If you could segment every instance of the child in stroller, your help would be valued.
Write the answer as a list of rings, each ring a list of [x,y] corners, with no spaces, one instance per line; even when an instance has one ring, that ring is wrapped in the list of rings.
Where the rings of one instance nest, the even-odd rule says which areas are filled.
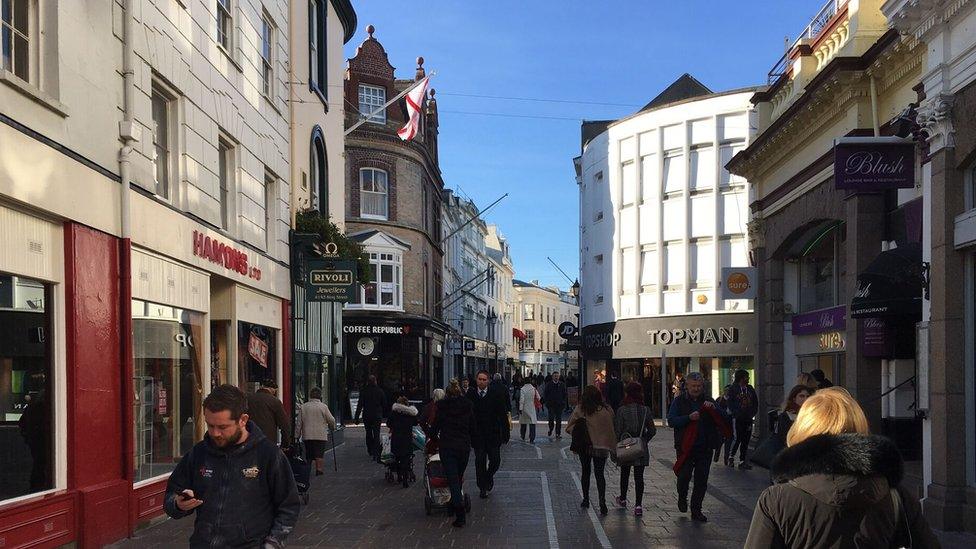
[[[406,489],[416,478],[413,472],[413,466],[414,436],[413,429],[417,422],[418,409],[412,406],[405,396],[401,396],[393,406],[386,424],[390,431],[390,444],[391,456],[384,455],[381,459],[387,467],[386,477],[388,481],[401,483]]]

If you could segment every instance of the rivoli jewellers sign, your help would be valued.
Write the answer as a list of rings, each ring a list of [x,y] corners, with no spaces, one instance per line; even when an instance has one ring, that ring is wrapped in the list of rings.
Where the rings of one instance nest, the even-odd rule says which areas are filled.
[[[834,140],[834,175],[836,188],[860,191],[876,191],[901,188],[915,188],[915,144],[913,140],[894,137],[846,137]]]

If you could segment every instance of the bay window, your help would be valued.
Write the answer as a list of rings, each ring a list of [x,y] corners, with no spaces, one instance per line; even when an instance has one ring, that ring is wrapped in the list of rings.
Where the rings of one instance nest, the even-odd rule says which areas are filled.
[[[360,300],[353,302],[367,308],[402,309],[402,257],[400,253],[376,252],[369,252],[370,262],[369,281],[360,288]]]

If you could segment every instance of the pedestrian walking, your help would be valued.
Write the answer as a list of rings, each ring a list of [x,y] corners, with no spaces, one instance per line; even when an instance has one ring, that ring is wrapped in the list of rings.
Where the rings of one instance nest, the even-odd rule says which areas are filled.
[[[722,444],[723,437],[730,437],[729,419],[715,404],[713,399],[704,393],[704,377],[698,372],[692,372],[687,375],[685,392],[674,399],[668,412],[668,423],[674,430],[674,441],[677,457],[673,470],[677,476],[678,509],[681,513],[688,511],[688,489],[693,477],[694,485],[691,496],[691,516],[693,521],[706,522],[707,518],[702,512],[702,504],[707,488],[712,452]]]
[[[397,481],[402,483],[404,488],[408,488],[412,471],[413,439],[413,428],[417,423],[418,410],[410,404],[407,396],[400,396],[393,405],[387,421],[387,426],[390,431],[390,441],[391,451],[397,463]]]
[[[310,399],[301,405],[298,416],[295,435],[304,441],[307,457],[315,462],[315,474],[319,476],[324,474],[324,454],[330,431],[337,429],[336,421],[329,408],[321,399],[322,395],[320,388],[312,388],[309,393]]]
[[[278,385],[274,380],[268,379],[261,382],[261,386],[256,393],[248,395],[248,409],[250,418],[261,430],[270,442],[277,445],[280,430],[282,446],[288,447],[291,443],[291,425],[289,421],[282,402],[276,396]]]
[[[444,398],[446,394],[444,389],[438,388],[432,391],[432,398],[424,407],[421,411],[418,417],[418,423],[424,431],[429,440],[431,437],[431,430],[436,414],[436,409],[437,403]]]
[[[529,432],[529,442],[534,444],[536,433],[537,411],[536,404],[541,398],[537,390],[533,384],[531,377],[527,377],[524,381],[523,385],[519,391],[519,419],[521,440],[525,441],[527,427]]]
[[[786,447],[786,440],[789,432],[795,422],[800,409],[805,402],[811,395],[809,389],[803,385],[796,385],[791,390],[781,406],[781,410],[778,416],[774,435],[779,443],[778,448],[782,449]]]
[[[487,498],[494,485],[494,476],[500,466],[500,447],[502,443],[504,425],[507,420],[506,404],[507,396],[503,394],[495,387],[489,387],[489,374],[485,369],[476,374],[476,386],[469,390],[468,397],[472,402],[475,421],[475,427],[471,439],[475,455],[475,465],[477,480],[481,499]]]
[[[365,427],[366,445],[369,456],[379,464],[381,458],[382,446],[380,439],[380,431],[386,405],[386,394],[378,385],[376,375],[369,375],[366,386],[361,390],[353,421],[358,424],[361,416]]]
[[[916,497],[900,486],[903,476],[904,466],[896,445],[887,438],[870,434],[866,418],[861,408],[845,389],[834,387],[817,391],[804,402],[787,437],[787,448],[772,461],[771,472],[775,484],[760,494],[745,544],[747,548],[868,547],[915,547],[938,548],[940,543],[927,524]]]
[[[547,411],[548,423],[548,435],[551,439],[555,428],[556,439],[562,439],[562,413],[566,406],[568,395],[566,383],[562,379],[559,371],[553,373],[550,381],[545,387],[541,399]]]
[[[610,372],[610,378],[606,384],[606,394],[607,402],[614,412],[618,409],[622,402],[624,397],[624,385],[619,376],[619,372],[615,370]]]
[[[583,495],[581,508],[590,508],[589,492],[591,472],[595,474],[599,500],[599,507],[601,514],[606,515],[608,511],[605,498],[606,492],[605,468],[607,460],[616,443],[614,428],[614,412],[603,400],[601,392],[594,386],[586,386],[583,391],[580,404],[575,407],[567,423],[566,430],[574,437],[574,446],[579,436],[588,442],[584,448],[577,448],[581,466],[581,480]],[[583,429],[583,433],[577,434],[574,430],[578,428]]]
[[[798,375],[795,385],[803,385],[807,387],[810,391],[811,396],[818,388],[818,381],[809,373],[803,372]]]
[[[640,439],[641,453],[637,458],[631,461],[619,461],[620,475],[620,494],[616,499],[616,503],[622,507],[626,507],[627,494],[629,486],[629,479],[632,468],[634,474],[635,502],[634,513],[635,517],[641,517],[643,513],[642,503],[644,490],[644,469],[650,465],[648,443],[656,433],[652,410],[643,403],[643,386],[638,383],[629,383],[625,389],[625,399],[615,415],[615,431],[618,442],[630,438]]]
[[[218,547],[265,547],[280,548],[296,524],[300,509],[299,495],[287,458],[250,418],[247,408],[249,399],[239,388],[226,384],[214,389],[203,402],[203,412],[208,432],[180,461],[169,478],[164,501],[164,509],[171,518],[178,519],[195,514],[194,530],[189,539],[190,548]]]
[[[816,381],[817,385],[817,389],[821,389],[828,388],[834,386],[834,385],[826,376],[823,370],[818,368],[811,371],[810,374],[812,378]]]
[[[734,375],[734,381],[730,389],[728,403],[730,411],[734,421],[734,441],[729,455],[726,460],[726,465],[733,468],[735,455],[738,449],[740,459],[739,468],[747,470],[753,468],[746,459],[753,430],[754,419],[758,411],[758,399],[755,389],[748,383],[749,379],[748,371],[739,368]]]
[[[730,409],[730,393],[732,384],[727,384],[724,388],[722,393],[716,401],[716,405],[726,417],[732,417]],[[716,463],[721,455],[723,459],[723,463],[728,464],[729,460],[730,452],[734,437],[723,439],[722,447],[714,449],[713,462]]]
[[[455,520],[452,524],[456,527],[463,527],[466,521],[464,500],[461,487],[461,481],[468,462],[471,449],[471,435],[474,425],[473,404],[462,392],[459,381],[453,378],[447,387],[445,398],[437,403],[435,417],[432,426],[432,433],[437,441],[440,459],[447,477],[451,493],[451,505],[455,512]]]

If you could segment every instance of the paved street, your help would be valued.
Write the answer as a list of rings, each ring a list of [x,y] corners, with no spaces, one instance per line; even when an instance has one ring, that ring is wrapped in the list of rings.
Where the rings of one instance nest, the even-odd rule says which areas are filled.
[[[466,527],[460,530],[450,527],[451,518],[442,511],[431,517],[425,515],[421,481],[407,489],[387,484],[383,477],[384,468],[365,459],[363,429],[354,427],[346,431],[347,442],[336,450],[339,470],[313,479],[311,499],[289,541],[289,547],[629,547],[739,547],[746,536],[754,502],[766,483],[767,473],[761,469],[742,471],[714,466],[704,510],[710,521],[706,524],[695,523],[676,509],[670,430],[662,429],[652,443],[652,463],[645,475],[644,517],[634,518],[631,507],[625,510],[610,504],[610,514],[602,518],[596,509],[580,510],[579,465],[574,455],[568,451],[569,437],[551,441],[545,436],[538,437],[535,446],[515,440],[503,448],[503,463],[489,500],[478,500],[471,460],[464,488],[473,496],[473,508]],[[188,537],[193,522],[189,519],[178,522],[170,520],[137,532],[136,537],[115,547],[147,549],[180,546]],[[619,471],[608,463],[608,503],[618,494]],[[422,473],[420,453],[414,463],[418,478]],[[945,546],[966,546],[961,538]],[[594,482],[590,498],[597,498]],[[539,424],[540,433],[544,436],[546,427]]]

